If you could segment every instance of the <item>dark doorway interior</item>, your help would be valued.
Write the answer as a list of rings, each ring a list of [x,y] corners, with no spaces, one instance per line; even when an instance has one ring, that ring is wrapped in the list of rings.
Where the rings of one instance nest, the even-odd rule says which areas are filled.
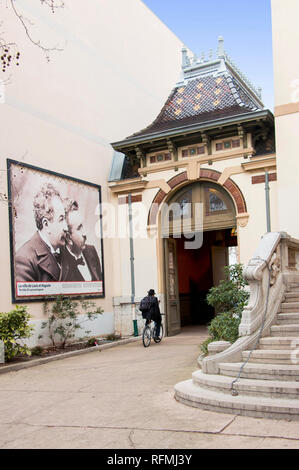
[[[234,234],[232,229],[227,229],[223,230],[209,231],[203,233],[203,243],[201,248],[196,250],[184,248],[184,238],[176,240],[178,266],[178,279],[181,317],[181,326],[194,325],[205,325],[211,321],[215,316],[215,312],[213,308],[207,304],[206,299],[207,294],[210,288],[217,284],[223,276],[223,269],[224,265],[228,264],[228,248],[232,246],[237,246],[237,238]],[[222,254],[222,257],[217,256],[217,253]]]

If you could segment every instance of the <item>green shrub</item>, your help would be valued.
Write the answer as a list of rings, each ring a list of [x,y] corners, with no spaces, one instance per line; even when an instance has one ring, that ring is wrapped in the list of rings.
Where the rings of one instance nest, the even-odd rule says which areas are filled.
[[[29,321],[31,317],[27,310],[27,306],[19,306],[17,305],[14,310],[6,313],[0,313],[0,339],[3,341],[5,350],[5,360],[9,360],[18,355],[22,354],[27,355],[31,355],[31,352],[25,343],[21,344],[18,342],[30,337],[34,328],[34,327],[29,325]]]
[[[38,356],[42,355],[43,351],[43,348],[40,346],[35,346],[35,347],[31,349],[31,355],[34,356]]]
[[[218,286],[211,288],[207,296],[207,300],[208,304],[214,307],[217,312],[233,312],[240,315],[248,301],[249,293],[244,288],[247,284],[243,277],[243,265],[239,264],[224,267],[225,280],[220,281]]]
[[[98,339],[95,337],[91,337],[87,339],[86,342],[86,346],[88,347],[92,347],[98,345]]]
[[[116,341],[120,339],[121,339],[121,335],[109,334],[106,337],[106,339],[109,341]]]
[[[89,320],[94,320],[98,315],[103,313],[103,311],[100,307],[96,308],[96,304],[91,301],[82,299],[76,300],[68,297],[58,296],[50,306],[48,302],[44,302],[44,312],[48,317],[48,321],[42,323],[41,329],[48,328],[48,333],[54,347],[59,346],[64,349],[66,345],[75,338],[76,332],[77,330],[82,329],[82,324]],[[81,313],[85,312],[87,318],[82,317]],[[86,335],[91,331],[84,330]]]
[[[243,310],[248,301],[249,293],[244,289],[247,284],[243,277],[243,266],[239,264],[224,267],[225,275],[225,279],[221,281],[217,287],[211,288],[207,297],[208,304],[214,307],[219,313],[210,323],[208,327],[209,336],[200,346],[201,350],[204,354],[208,354],[208,344],[213,341],[228,341],[233,344],[239,337],[239,327]]]
[[[223,340],[228,342],[233,343],[238,339],[238,330],[240,322],[240,316],[231,312],[225,312],[217,316],[212,320],[208,329],[210,335],[213,339],[213,341]]]
[[[201,350],[204,355],[208,355],[208,345],[213,341],[215,340],[211,337],[208,337],[207,339],[203,341],[200,345],[200,348]]]

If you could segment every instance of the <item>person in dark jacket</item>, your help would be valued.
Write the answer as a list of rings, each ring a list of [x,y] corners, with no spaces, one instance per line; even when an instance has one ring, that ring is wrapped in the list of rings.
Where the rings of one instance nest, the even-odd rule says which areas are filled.
[[[148,292],[149,301],[150,305],[149,311],[147,314],[147,320],[146,324],[147,324],[152,320],[155,322],[156,326],[156,336],[159,337],[160,333],[160,327],[162,318],[161,316],[158,299],[155,297],[155,293],[154,289],[150,289]]]
[[[17,282],[48,282],[61,281],[61,276],[62,272],[61,265],[61,251],[65,245],[68,227],[67,226],[63,201],[59,191],[51,184],[49,183],[42,186],[35,196],[33,203],[34,216],[37,230],[33,236],[17,251],[15,261],[15,274]]]

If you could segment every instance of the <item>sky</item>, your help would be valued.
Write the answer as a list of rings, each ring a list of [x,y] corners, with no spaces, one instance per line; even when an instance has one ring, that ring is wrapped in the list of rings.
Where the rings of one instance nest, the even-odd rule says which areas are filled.
[[[273,75],[272,40],[271,9],[271,0],[152,0],[142,0],[145,5],[152,10],[169,29],[192,51],[199,57],[203,51],[207,53],[210,49],[217,50],[219,35],[224,37],[224,49],[243,73],[252,83],[257,88],[262,87],[262,99],[265,107],[273,111],[274,103]]]

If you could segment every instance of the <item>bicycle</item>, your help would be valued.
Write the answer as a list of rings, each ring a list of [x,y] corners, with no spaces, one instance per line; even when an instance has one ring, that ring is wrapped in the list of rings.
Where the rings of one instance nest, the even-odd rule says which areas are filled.
[[[142,339],[144,347],[148,347],[151,342],[152,337],[156,343],[160,343],[163,337],[163,326],[161,322],[160,327],[160,332],[159,336],[156,336],[156,330],[157,326],[155,322],[152,320],[147,324],[145,324],[142,335]]]

